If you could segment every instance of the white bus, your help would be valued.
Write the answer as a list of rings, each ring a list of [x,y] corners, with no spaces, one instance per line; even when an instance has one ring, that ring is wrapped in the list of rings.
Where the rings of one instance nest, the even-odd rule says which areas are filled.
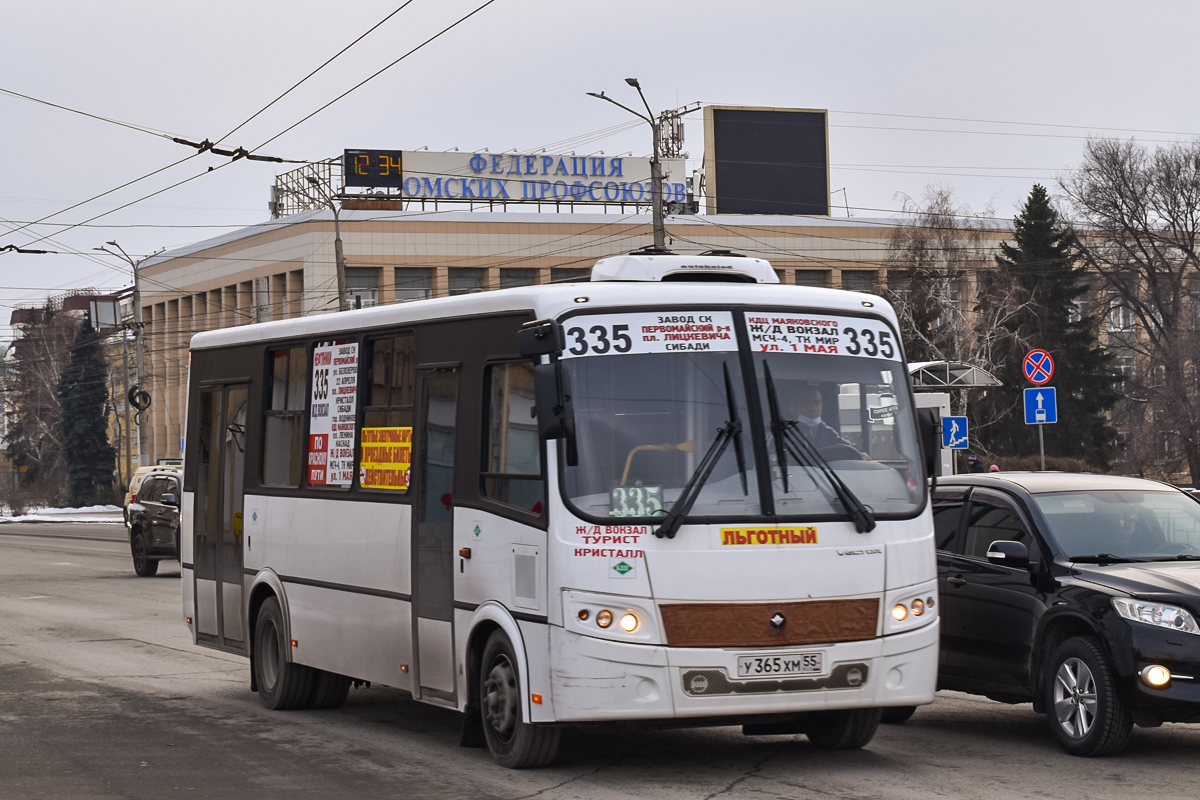
[[[354,682],[380,683],[463,713],[463,745],[486,746],[501,765],[529,768],[552,760],[564,725],[613,721],[741,726],[746,734],[804,733],[817,747],[861,747],[873,737],[882,710],[932,703],[937,673],[937,587],[928,480],[938,448],[933,417],[915,410],[893,310],[875,295],[780,285],[768,262],[717,251],[700,256],[636,254],[599,260],[588,283],[535,286],[207,331],[192,338],[184,468],[183,607],[195,644],[249,656],[252,687],[272,709],[336,707]]]

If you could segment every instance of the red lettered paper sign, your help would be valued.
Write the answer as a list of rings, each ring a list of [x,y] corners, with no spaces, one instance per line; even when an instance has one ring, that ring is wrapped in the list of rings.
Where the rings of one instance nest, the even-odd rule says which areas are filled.
[[[349,486],[353,479],[358,367],[358,344],[354,342],[323,344],[314,348],[312,390],[310,400],[310,427],[308,461],[308,482],[312,485]]]

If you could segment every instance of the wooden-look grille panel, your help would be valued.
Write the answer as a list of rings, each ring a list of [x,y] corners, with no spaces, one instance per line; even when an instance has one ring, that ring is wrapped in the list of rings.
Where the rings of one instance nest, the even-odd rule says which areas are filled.
[[[746,604],[661,604],[660,609],[669,645],[676,647],[764,647],[854,641],[874,638],[876,634],[879,604],[878,598],[865,599]],[[785,617],[786,623],[781,630],[774,630],[769,620],[778,612]]]

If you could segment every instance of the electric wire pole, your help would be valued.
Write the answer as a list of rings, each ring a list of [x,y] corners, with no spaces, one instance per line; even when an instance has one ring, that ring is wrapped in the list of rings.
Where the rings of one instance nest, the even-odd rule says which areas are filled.
[[[136,261],[113,239],[105,244],[115,247],[120,252],[114,252],[103,246],[94,249],[122,259],[130,265],[132,271],[133,285],[132,297],[134,316],[134,333],[135,367],[138,384],[144,392],[145,388],[142,384],[145,378],[143,350],[143,324],[138,267],[141,262]],[[136,419],[138,454],[138,466],[147,466],[147,453],[145,445],[145,428],[141,420],[143,410],[139,409]],[[127,395],[125,399],[127,418],[132,386],[128,386],[128,372],[126,368]]]

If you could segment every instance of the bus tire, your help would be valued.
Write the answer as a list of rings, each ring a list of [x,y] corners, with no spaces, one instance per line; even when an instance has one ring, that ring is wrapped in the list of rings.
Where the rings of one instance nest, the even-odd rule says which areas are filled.
[[[131,552],[136,575],[140,577],[153,577],[158,571],[159,562],[149,558],[148,550],[143,533],[138,529],[133,534],[131,540]]]
[[[877,730],[880,721],[882,708],[863,708],[826,712],[815,712],[806,726],[805,733],[814,746],[824,749],[836,750],[861,748],[870,742]]]
[[[274,597],[269,597],[262,604],[255,625],[254,652],[253,667],[260,700],[265,707],[274,710],[285,710],[301,708],[306,705],[312,689],[313,677],[311,668],[287,661],[286,657],[288,642],[286,638],[282,612],[278,600]]]
[[[912,717],[918,707],[914,706],[904,706],[902,707],[895,707],[883,708],[881,716],[881,723],[886,724],[900,724],[905,722]]]
[[[341,707],[346,701],[351,684],[351,678],[340,674],[317,669],[313,669],[312,687],[307,702],[307,707],[314,709],[328,709]]]
[[[495,630],[484,647],[479,675],[480,687],[479,695],[483,729],[489,751],[498,765],[514,769],[540,767],[550,764],[556,754],[560,739],[560,728],[532,724],[523,720],[518,663],[514,648],[506,634],[500,630]]]

